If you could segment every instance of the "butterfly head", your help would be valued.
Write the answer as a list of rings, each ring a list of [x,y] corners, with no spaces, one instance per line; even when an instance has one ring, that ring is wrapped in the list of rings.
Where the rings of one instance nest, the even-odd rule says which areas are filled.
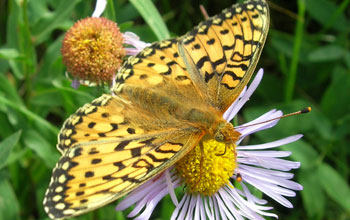
[[[236,131],[231,123],[228,123],[225,121],[221,122],[220,122],[214,134],[214,139],[219,142],[231,142],[235,143],[239,138],[241,134],[237,131]]]

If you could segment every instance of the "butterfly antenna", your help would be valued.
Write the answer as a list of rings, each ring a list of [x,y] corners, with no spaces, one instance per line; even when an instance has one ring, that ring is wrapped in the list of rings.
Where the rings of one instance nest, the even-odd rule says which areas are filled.
[[[204,155],[203,157],[204,153],[204,149],[203,142],[200,141],[199,144],[201,152],[200,165],[200,174],[198,182],[196,184],[197,187],[199,183],[200,183],[202,175],[202,169],[203,161]]]
[[[275,10],[292,18],[296,20],[300,19],[300,17],[295,13],[285,8],[281,7],[278,5],[270,1],[269,0],[269,4],[270,8]]]
[[[209,17],[206,10],[202,4],[199,6],[202,13],[205,19],[208,20],[209,18]]]
[[[289,113],[269,120],[253,124],[251,124],[244,126],[239,126],[235,127],[235,129],[239,129],[248,127],[257,125],[262,124],[276,120],[292,116],[297,115],[303,114],[311,112],[311,107],[306,107],[308,108],[305,108],[296,112]]]

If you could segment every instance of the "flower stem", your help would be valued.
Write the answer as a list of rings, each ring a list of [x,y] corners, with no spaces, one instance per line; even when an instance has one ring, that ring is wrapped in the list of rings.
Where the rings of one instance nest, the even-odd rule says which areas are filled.
[[[290,67],[289,75],[288,73],[287,77],[285,95],[285,101],[288,102],[292,100],[293,96],[296,79],[298,63],[300,57],[299,56],[302,40],[304,28],[305,3],[305,0],[298,0],[298,18],[296,27],[294,44],[293,49],[293,55]]]

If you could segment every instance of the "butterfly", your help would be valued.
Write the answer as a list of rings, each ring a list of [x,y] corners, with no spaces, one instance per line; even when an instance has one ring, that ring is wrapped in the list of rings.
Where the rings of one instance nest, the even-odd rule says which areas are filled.
[[[112,94],[105,94],[80,108],[66,120],[59,134],[57,148],[63,154],[53,170],[51,181],[44,198],[44,208],[51,219],[72,217],[95,209],[116,200],[172,166],[204,139],[211,138],[221,142],[231,142],[237,140],[240,135],[231,124],[225,121],[222,115],[237,98],[252,76],[265,43],[269,25],[269,12],[267,3],[262,0],[251,0],[241,4],[237,4],[204,21],[182,37],[154,43],[135,56],[129,57],[118,72],[112,89]]]

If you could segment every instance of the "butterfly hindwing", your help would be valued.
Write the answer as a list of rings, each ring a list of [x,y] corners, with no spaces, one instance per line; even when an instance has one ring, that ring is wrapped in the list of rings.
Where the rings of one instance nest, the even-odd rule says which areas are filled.
[[[58,146],[63,154],[53,171],[50,185],[46,193],[44,203],[45,209],[51,218],[64,218],[77,215],[97,208],[117,199],[173,164],[196,145],[203,134],[200,130],[189,126],[174,127],[170,122],[159,127],[162,122],[148,114],[143,114],[120,98],[108,95],[104,95],[81,108],[66,121],[60,133]],[[142,123],[137,121],[142,118]]]

